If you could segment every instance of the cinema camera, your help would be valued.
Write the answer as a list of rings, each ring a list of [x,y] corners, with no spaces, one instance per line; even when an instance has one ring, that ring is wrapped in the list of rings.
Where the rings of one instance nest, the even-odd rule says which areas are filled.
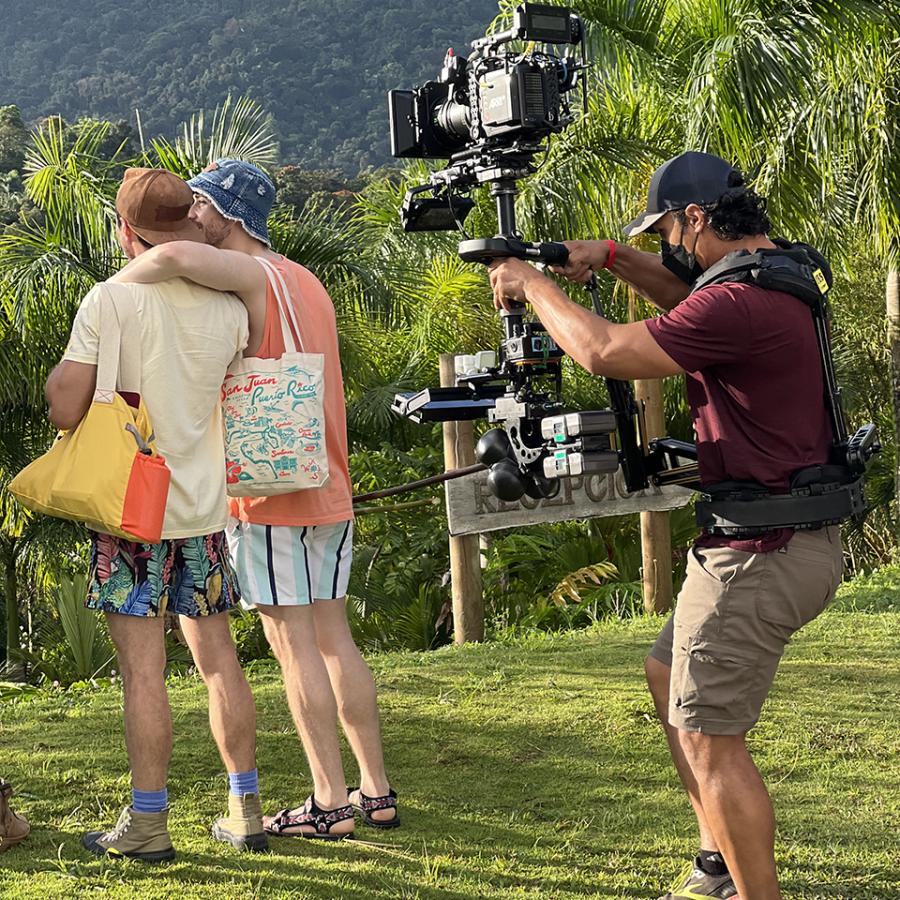
[[[569,98],[586,66],[582,23],[568,8],[525,3],[515,9],[511,28],[475,41],[469,59],[448,51],[440,77],[416,89],[389,92],[392,153],[398,157],[449,160],[446,167],[431,173],[427,182],[408,191],[400,215],[406,231],[464,230],[464,220],[475,204],[466,194],[486,184],[496,204],[499,228],[494,238],[461,241],[458,250],[463,261],[478,263],[512,257],[547,265],[564,264],[569,256],[564,244],[525,242],[515,223],[516,182],[536,172],[534,158],[547,150],[549,139],[575,121]],[[485,418],[498,427],[483,434],[475,450],[478,461],[491,468],[487,483],[500,500],[551,497],[559,490],[559,477],[614,472],[621,466],[628,492],[674,483],[700,489],[695,445],[669,438],[646,441],[631,383],[605,378],[611,409],[565,412],[561,394],[563,353],[539,321],[517,305],[501,312],[504,334],[499,349],[456,358],[456,385],[396,395],[392,410],[418,423]],[[698,523],[711,533],[749,536],[776,527],[815,528],[865,514],[863,475],[871,457],[881,450],[873,424],[848,435],[828,339],[828,288],[816,257],[801,246],[777,241],[777,249],[729,255],[695,283],[747,282],[796,295],[810,308],[815,327],[834,439],[829,463],[796,472],[789,494],[772,494],[760,485],[737,483],[705,487],[696,508]],[[595,278],[587,285],[596,314],[603,315]]]

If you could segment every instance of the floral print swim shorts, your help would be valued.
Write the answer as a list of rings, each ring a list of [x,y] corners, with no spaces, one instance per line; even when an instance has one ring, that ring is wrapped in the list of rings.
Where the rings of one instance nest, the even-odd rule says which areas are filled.
[[[240,586],[230,559],[224,532],[185,538],[165,539],[157,544],[141,544],[104,534],[91,532],[90,580],[86,607],[106,612],[147,617],[163,616],[167,614],[200,617],[226,611],[240,601]]]

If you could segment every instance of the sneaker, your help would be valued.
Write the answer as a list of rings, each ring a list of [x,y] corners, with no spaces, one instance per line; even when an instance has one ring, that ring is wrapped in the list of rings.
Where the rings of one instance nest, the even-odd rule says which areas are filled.
[[[0,853],[5,852],[25,840],[31,829],[26,819],[14,811],[9,805],[8,801],[14,792],[10,784],[0,779]]]
[[[740,900],[731,875],[715,876],[711,875],[701,868],[697,858],[678,886],[657,900],[711,900]]]
[[[109,832],[98,831],[85,834],[82,839],[83,846],[98,857],[123,857],[148,862],[160,862],[174,860],[176,855],[167,830],[168,808],[160,812],[148,813],[138,812],[128,806],[123,810],[115,827]]]
[[[228,806],[228,815],[217,820],[212,827],[212,835],[215,839],[229,844],[239,851],[264,852],[268,850],[268,839],[263,828],[261,804],[258,794],[246,794],[239,796],[229,793]]]

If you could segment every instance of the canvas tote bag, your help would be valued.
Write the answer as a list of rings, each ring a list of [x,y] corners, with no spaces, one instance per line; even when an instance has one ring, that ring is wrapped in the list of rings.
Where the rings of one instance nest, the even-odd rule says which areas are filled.
[[[137,411],[116,391],[121,346],[122,322],[138,318],[131,293],[121,291],[101,304],[101,314],[96,388],[92,403],[81,421],[74,429],[60,433],[51,448],[19,473],[9,485],[9,489],[22,505],[34,511],[57,517],[86,523],[93,530],[144,543],[158,543],[161,539],[171,472],[156,448],[150,419],[142,399]],[[136,370],[140,372],[140,342],[137,338],[132,349]]]
[[[286,353],[279,359],[237,357],[229,368],[222,390],[223,419],[225,436],[227,493],[236,497],[268,496],[323,486],[329,478],[324,415],[324,354],[304,352],[294,308],[281,273],[266,259],[255,257],[263,267],[277,302]]]

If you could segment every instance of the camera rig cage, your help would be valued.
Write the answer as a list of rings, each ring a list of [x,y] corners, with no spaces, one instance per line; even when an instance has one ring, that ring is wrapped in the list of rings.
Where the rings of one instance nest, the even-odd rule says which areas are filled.
[[[525,241],[516,226],[515,203],[518,181],[536,172],[535,158],[546,151],[548,140],[575,120],[568,97],[586,63],[581,21],[566,7],[524,3],[515,10],[511,29],[475,41],[469,60],[448,51],[439,80],[410,91],[389,92],[392,153],[398,157],[449,159],[446,167],[431,173],[427,183],[408,190],[400,218],[406,231],[464,230],[464,220],[475,204],[466,193],[487,184],[497,209],[498,232],[493,238],[461,240],[457,251],[465,262],[488,264],[494,259],[511,257],[546,265],[564,265],[569,253],[562,243]],[[611,409],[566,412],[562,397],[562,351],[540,322],[521,304],[501,312],[504,336],[498,349],[457,358],[456,385],[395,395],[392,411],[417,423],[487,419],[496,426],[479,439],[475,458],[490,469],[488,485],[500,500],[552,497],[559,491],[559,477],[622,471],[628,492],[673,484],[701,490],[695,444],[666,437],[647,441],[643,421],[630,382],[605,378]],[[711,533],[748,536],[772,527],[817,527],[866,513],[862,476],[871,457],[880,450],[874,426],[867,425],[848,437],[828,339],[827,284],[808,258],[763,251],[737,263],[727,257],[701,281],[745,280],[800,296],[813,314],[834,438],[830,464],[797,473],[790,494],[770,494],[761,486],[729,485],[719,493],[703,493],[697,506],[698,522]],[[594,276],[587,285],[595,313],[604,316]],[[558,45],[581,46],[580,60],[552,49]],[[515,41],[526,41],[524,52],[508,47]]]

